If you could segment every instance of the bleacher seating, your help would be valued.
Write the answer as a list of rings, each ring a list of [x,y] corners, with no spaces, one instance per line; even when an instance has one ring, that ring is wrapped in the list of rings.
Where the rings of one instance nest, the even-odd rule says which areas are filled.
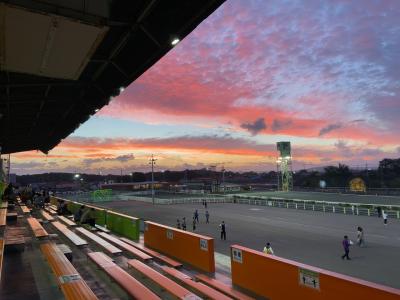
[[[120,239],[124,242],[125,242],[143,252],[144,252],[149,255],[161,262],[166,264],[172,267],[177,268],[182,267],[182,263],[176,261],[160,253],[148,248],[143,245],[139,243],[137,243],[126,238],[121,237]]]
[[[158,272],[147,265],[135,259],[133,259],[128,261],[128,266],[132,268],[143,276],[151,280],[155,284],[159,286],[164,289],[172,295],[180,299],[202,299],[177,283],[173,281],[169,278]]]
[[[110,241],[134,256],[137,257],[142,260],[145,261],[152,259],[153,258],[149,255],[124,242],[117,238],[111,235],[104,232],[99,232],[98,234],[102,237]]]
[[[0,211],[0,227],[4,227],[6,224],[7,209],[5,208],[1,208]]]
[[[233,299],[220,292],[200,282],[193,281],[191,277],[173,268],[164,266],[162,267],[161,267],[163,271],[164,272],[174,279],[180,282],[181,282],[189,288],[196,291],[203,295],[209,299],[220,300],[231,300]]]
[[[41,210],[41,214],[46,221],[51,222],[55,220],[53,216],[50,215],[50,214],[43,210]]]
[[[213,278],[211,278],[203,274],[199,274],[195,276],[196,278],[197,279],[219,291],[233,298],[233,299],[242,300],[253,300],[255,299],[242,293],[234,289],[233,288],[233,287],[226,284]]]
[[[60,220],[67,225],[71,227],[76,226],[77,224],[71,220],[63,216],[58,216],[59,221]]]
[[[68,238],[71,242],[77,246],[82,246],[87,245],[87,242],[76,234],[67,228],[67,226],[57,221],[50,223],[53,225]]]
[[[31,210],[25,205],[21,205],[20,207],[24,215],[25,214],[30,214]]]
[[[3,263],[4,249],[4,243],[5,245],[4,239],[0,239],[0,280],[1,282],[2,267]]]
[[[27,219],[28,223],[30,226],[35,236],[35,237],[40,238],[47,237],[48,235],[47,231],[46,231],[38,221],[36,218],[30,217],[28,218]]]
[[[116,264],[114,263],[112,259],[101,252],[92,252],[88,254],[89,258],[104,271],[130,296],[134,299],[143,300],[155,300],[162,299],[154,293],[133,277]]]
[[[84,228],[80,227],[79,226],[76,230],[95,242],[111,254],[120,254],[123,252],[122,251],[105,240],[93,233]]]
[[[58,248],[56,244],[48,242],[40,245],[41,250],[49,264],[64,295],[67,300],[91,300],[98,299],[97,297],[86,283],[81,277],[73,265],[69,261],[65,256],[62,251]]]

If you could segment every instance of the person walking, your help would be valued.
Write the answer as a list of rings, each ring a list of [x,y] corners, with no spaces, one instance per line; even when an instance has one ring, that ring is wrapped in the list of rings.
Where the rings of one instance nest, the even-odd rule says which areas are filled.
[[[197,208],[194,213],[194,220],[197,222],[199,222],[199,214]]]
[[[263,250],[263,251],[265,254],[274,255],[274,252],[269,242],[268,241],[266,245]]]
[[[350,247],[351,243],[351,241],[349,240],[347,235],[345,235],[343,241],[342,240],[342,245],[344,249],[345,253],[342,255],[342,259],[347,258],[347,260],[351,260],[349,256]]]
[[[206,220],[207,225],[209,223],[209,219],[210,215],[208,211],[209,210],[206,210],[205,214]]]
[[[207,205],[208,207],[207,200],[205,200],[204,205],[204,206],[207,211]]]
[[[384,221],[384,225],[387,225],[387,221],[388,215],[385,211],[382,211],[382,217]]]
[[[193,220],[192,226],[193,232],[196,230],[196,220],[194,217]]]
[[[226,225],[224,221],[223,220],[219,226],[221,229],[221,240],[226,240]]]
[[[186,230],[186,221],[185,217],[183,217],[182,224],[182,228],[185,232]]]
[[[177,229],[181,229],[181,224],[179,219],[177,219],[177,226],[176,224],[177,228]]]
[[[357,229],[357,244],[360,248],[361,247],[365,245],[364,236],[364,232],[362,227],[358,226]]]

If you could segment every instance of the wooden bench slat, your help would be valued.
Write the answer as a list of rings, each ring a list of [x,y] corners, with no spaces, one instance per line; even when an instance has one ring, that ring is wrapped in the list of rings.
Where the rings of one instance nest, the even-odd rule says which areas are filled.
[[[46,211],[42,210],[41,209],[41,213],[45,220],[46,220],[50,222],[51,222],[55,220],[54,217],[47,213]]]
[[[48,242],[41,245],[40,246],[42,252],[46,258],[56,278],[56,280],[62,291],[64,295],[67,300],[94,300],[98,299],[97,297],[86,283],[80,276],[75,268],[68,260],[60,249],[53,243]]]
[[[0,226],[5,226],[6,224],[7,209],[0,209]]]
[[[129,244],[138,249],[142,251],[164,263],[172,267],[177,268],[182,267],[182,263],[176,261],[158,252],[148,248],[143,245],[139,243],[137,243],[126,238],[121,237],[120,240]]]
[[[185,284],[210,299],[219,300],[231,300],[233,299],[220,292],[200,282],[193,281],[191,277],[173,268],[165,266],[164,266],[162,267],[161,267],[163,271],[175,279]]]
[[[95,242],[102,247],[108,252],[112,254],[118,254],[122,253],[122,251],[105,240],[93,233],[82,227],[77,227],[76,230]]]
[[[28,214],[32,211],[25,205],[21,205],[20,207],[23,213],[26,214]]]
[[[30,226],[35,236],[35,237],[39,238],[43,237],[47,237],[48,235],[47,231],[45,230],[36,218],[30,217],[28,218],[27,219],[28,223]]]
[[[58,216],[59,221],[60,220],[67,225],[72,227],[77,225],[76,223],[69,219],[63,216]]]
[[[143,263],[135,259],[133,259],[128,261],[128,265],[140,273],[148,278],[171,294],[181,299],[202,299],[188,290],[177,283]]]
[[[63,224],[58,221],[57,221],[50,223],[52,224],[69,239],[73,243],[77,246],[80,246],[87,245],[87,242],[76,234],[67,228],[66,225]]]
[[[1,282],[2,266],[3,262],[4,250],[4,243],[5,245],[4,239],[0,239],[0,280]]]
[[[233,287],[226,284],[213,278],[211,278],[203,274],[199,274],[195,276],[196,278],[197,279],[214,288],[231,297],[234,299],[241,300],[253,300],[255,299],[249,296],[248,296],[241,292],[234,289],[233,288]]]
[[[150,290],[124,270],[114,263],[112,259],[101,252],[92,252],[88,254],[89,258],[94,262],[110,276],[117,283],[126,291],[126,293],[135,299],[144,300],[157,300],[162,299]]]
[[[153,258],[149,255],[124,242],[117,238],[111,235],[104,232],[100,232],[97,234],[104,238],[119,246],[121,248],[128,252],[136,257],[137,257],[144,261],[152,259]]]

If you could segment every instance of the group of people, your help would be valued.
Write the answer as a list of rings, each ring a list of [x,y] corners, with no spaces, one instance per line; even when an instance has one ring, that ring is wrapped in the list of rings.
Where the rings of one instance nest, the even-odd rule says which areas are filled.
[[[341,256],[343,260],[344,259],[351,260],[351,259],[349,256],[350,250],[350,246],[354,244],[352,240],[351,241],[347,235],[345,235],[343,239],[342,244],[344,250],[344,254]],[[365,245],[364,231],[363,228],[361,226],[358,226],[357,229],[357,245],[360,247],[366,246]]]
[[[197,224],[199,223],[199,214],[198,209],[196,209],[193,214],[192,223],[192,232],[196,231]],[[187,230],[186,218],[184,217],[183,216],[182,221],[179,219],[176,220],[176,227],[177,229],[181,229],[185,231]],[[221,240],[226,240],[226,225],[224,221],[223,221],[219,224]],[[207,202],[206,200],[203,200],[202,204],[206,210],[205,212],[205,216],[206,224],[209,224],[210,218],[210,214],[207,208],[208,207]]]
[[[32,206],[36,208],[44,208],[45,204],[50,202],[50,192],[46,190],[33,190],[30,185],[23,187],[16,187],[10,182],[5,189],[2,196],[2,201],[8,201],[9,205],[13,205],[18,197],[21,201],[21,202],[29,206]]]

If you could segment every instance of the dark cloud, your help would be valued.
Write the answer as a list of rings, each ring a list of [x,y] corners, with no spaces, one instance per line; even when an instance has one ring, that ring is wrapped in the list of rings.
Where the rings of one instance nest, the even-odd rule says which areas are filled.
[[[322,128],[319,132],[319,136],[322,136],[328,133],[338,129],[342,128],[342,124],[338,123],[334,124],[330,124]]]
[[[264,118],[259,118],[253,123],[245,123],[241,124],[241,128],[248,130],[252,135],[256,135],[263,130],[265,130],[267,127]]]
[[[87,166],[89,166],[96,163],[111,162],[116,161],[122,163],[130,161],[134,159],[135,158],[133,154],[125,154],[127,155],[123,155],[115,157],[103,157],[90,159],[86,159],[82,160],[83,164]]]
[[[285,129],[291,126],[293,122],[290,120],[283,120],[275,119],[273,122],[271,127],[272,131],[279,131],[283,129]]]

